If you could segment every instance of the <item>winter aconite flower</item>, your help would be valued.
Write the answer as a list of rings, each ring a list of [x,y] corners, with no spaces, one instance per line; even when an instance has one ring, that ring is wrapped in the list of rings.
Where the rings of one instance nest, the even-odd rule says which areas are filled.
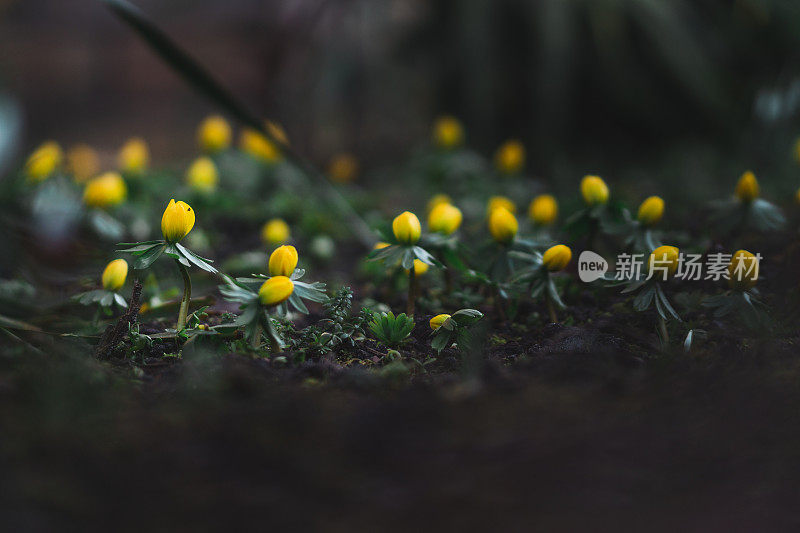
[[[640,223],[645,226],[651,226],[657,224],[662,218],[664,210],[664,200],[658,196],[650,196],[641,203],[638,210],[637,218]]]
[[[540,226],[546,226],[554,223],[558,215],[558,204],[556,199],[550,194],[543,194],[534,198],[530,204],[528,212],[529,217],[536,224]]]
[[[545,251],[543,255],[542,262],[543,266],[550,272],[557,272],[563,270],[569,263],[572,257],[571,249],[565,245],[559,244],[552,247]]]
[[[451,116],[441,116],[434,122],[433,131],[433,139],[436,146],[443,149],[452,149],[458,147],[463,143],[464,135],[463,128],[460,122],[455,118]]]
[[[240,146],[241,150],[258,160],[268,163],[277,163],[281,158],[281,153],[276,144],[254,129],[246,128],[241,132],[240,139]]]
[[[124,259],[117,259],[108,263],[102,274],[102,285],[105,290],[110,291],[118,291],[124,286],[128,272],[128,262]]]
[[[499,172],[507,175],[516,174],[520,172],[524,166],[526,157],[525,152],[525,148],[519,140],[513,139],[507,141],[498,148],[494,157],[495,166]]]
[[[115,172],[108,172],[100,176],[89,181],[84,190],[83,200],[85,205],[89,207],[103,208],[112,207],[125,201],[127,197],[127,187],[125,182],[121,175]]]
[[[393,221],[392,226],[394,235],[398,242],[405,245],[414,245],[419,241],[421,234],[421,225],[417,216],[409,211],[405,211],[396,217]]]
[[[66,155],[67,167],[68,172],[71,173],[76,182],[82,183],[97,175],[100,169],[100,163],[98,154],[91,146],[84,144],[78,144],[73,146],[68,150]]]
[[[29,181],[34,182],[38,182],[43,181],[51,176],[58,168],[61,164],[63,159],[63,153],[61,148],[55,141],[48,141],[38,147],[28,158],[25,165],[25,173]]]
[[[427,202],[427,208],[428,214],[439,205],[442,204],[452,204],[452,200],[450,196],[446,194],[441,193],[435,195]]]
[[[491,212],[488,223],[489,230],[494,240],[501,244],[507,244],[513,240],[518,230],[518,222],[515,216],[508,210],[502,207],[498,207]]]
[[[663,280],[671,276],[677,271],[679,263],[679,250],[677,247],[664,245],[657,248],[650,254],[648,263],[651,276],[655,276],[657,272]]]
[[[745,171],[741,176],[735,188],[735,195],[741,202],[748,203],[758,198],[760,192],[760,188],[757,180],[753,172],[749,171]]]
[[[428,224],[431,231],[445,235],[450,235],[456,231],[461,225],[463,217],[460,209],[450,204],[441,203],[431,211],[428,218]]]
[[[288,245],[284,245],[275,249],[270,256],[268,264],[269,270],[271,276],[290,276],[296,269],[298,262],[298,253],[294,246]]]
[[[263,283],[259,290],[259,301],[266,307],[272,307],[284,302],[291,296],[294,290],[294,284],[287,276],[274,276]]]
[[[219,180],[217,167],[213,161],[208,157],[200,157],[193,162],[187,171],[186,176],[187,182],[191,188],[199,192],[207,194],[215,191]]]
[[[498,208],[502,208],[508,211],[513,214],[516,213],[517,208],[513,201],[508,198],[504,196],[492,196],[487,203],[487,216],[491,215],[494,210]]]
[[[732,255],[728,270],[730,287],[736,290],[744,291],[755,286],[759,276],[759,261],[758,257],[746,250],[739,250]]]
[[[290,240],[291,234],[289,225],[283,220],[279,218],[275,218],[270,220],[262,226],[261,237],[264,242],[272,246],[282,244]]]
[[[177,202],[172,198],[162,216],[161,227],[163,236],[167,242],[174,243],[178,242],[186,236],[191,230],[195,223],[195,212],[188,204],[182,201]]]
[[[418,259],[414,259],[414,270],[415,278],[426,274],[429,269],[429,265],[425,263]],[[410,274],[410,269],[405,272]]]
[[[328,175],[330,180],[335,183],[345,184],[353,182],[356,178],[358,174],[359,166],[358,161],[355,156],[349,153],[341,153],[334,156],[329,163],[328,168]]]
[[[149,149],[147,144],[142,138],[131,138],[124,144],[119,153],[118,158],[119,167],[123,172],[131,174],[140,174],[147,170],[150,159]]]
[[[430,319],[429,323],[431,330],[435,330],[442,326],[445,321],[452,316],[448,314],[439,314]]]
[[[580,189],[583,199],[587,206],[592,206],[606,204],[609,197],[609,191],[608,187],[601,177],[588,175],[584,177],[580,185]]]
[[[221,116],[213,115],[206,118],[200,125],[197,132],[197,141],[202,151],[213,154],[227,149],[231,145],[232,132],[231,128],[227,121]]]

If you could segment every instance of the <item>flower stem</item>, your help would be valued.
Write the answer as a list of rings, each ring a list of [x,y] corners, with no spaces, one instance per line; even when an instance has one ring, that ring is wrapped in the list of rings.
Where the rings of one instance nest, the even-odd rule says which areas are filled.
[[[188,270],[183,264],[176,260],[176,262],[183,278],[184,284],[184,293],[181,301],[176,329],[180,331],[184,329],[186,325],[190,300],[191,298],[191,282]]]
[[[262,332],[263,328],[259,321],[255,326],[253,335],[251,339],[251,348],[256,351],[260,345]]]
[[[415,306],[415,301],[417,290],[417,282],[415,270],[415,266],[412,262],[412,266],[409,270],[408,297],[406,313],[408,317],[414,316]]]
[[[545,295],[546,304],[550,319],[551,323],[558,323],[558,320],[554,304],[549,294],[547,292]]]
[[[658,320],[658,326],[660,334],[661,334],[662,340],[665,346],[669,344],[669,336],[668,332],[664,318],[659,315]]]

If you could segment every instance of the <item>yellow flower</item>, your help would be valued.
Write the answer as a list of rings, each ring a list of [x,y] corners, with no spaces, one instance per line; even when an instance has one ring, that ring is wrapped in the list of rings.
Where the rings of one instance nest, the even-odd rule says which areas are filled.
[[[660,246],[653,251],[650,255],[648,265],[651,273],[653,273],[655,268],[658,272],[653,274],[663,278],[663,270],[666,269],[668,277],[673,275],[677,269],[679,264],[679,248],[672,246]]]
[[[186,179],[191,188],[199,192],[206,193],[210,193],[216,190],[219,179],[217,167],[209,157],[200,157],[193,162],[187,171],[186,175]]]
[[[525,163],[526,156],[523,144],[519,140],[513,139],[507,141],[498,148],[494,156],[495,166],[497,170],[504,174],[515,174],[521,171]]]
[[[451,116],[441,116],[434,122],[433,131],[433,138],[436,146],[443,149],[452,149],[460,146],[463,142],[464,134],[462,125],[457,119]]]
[[[171,199],[163,214],[161,224],[162,233],[166,241],[173,243],[178,242],[186,236],[191,230],[195,223],[195,212],[188,204],[182,201],[177,202],[173,199]]]
[[[108,263],[102,274],[102,285],[105,290],[112,291],[117,291],[124,286],[128,272],[128,262],[124,259],[117,259]]]
[[[293,292],[294,288],[294,284],[287,276],[274,276],[263,283],[259,290],[259,299],[262,305],[269,307],[277,305],[287,300]]]
[[[75,181],[81,183],[95,176],[99,172],[100,166],[99,156],[91,146],[84,144],[78,144],[71,147],[66,153],[67,167],[68,171],[72,174]]]
[[[414,270],[415,278],[426,274],[429,269],[429,265],[425,263],[418,259],[414,259]],[[406,269],[406,274],[410,273],[410,270]]]
[[[150,157],[148,146],[144,140],[140,138],[132,138],[124,144],[119,153],[118,162],[120,169],[124,172],[132,174],[140,174],[148,168]]]
[[[502,208],[508,211],[513,214],[516,213],[516,205],[508,198],[504,196],[494,196],[489,199],[487,206],[487,215],[491,215],[494,210],[498,208]]]
[[[543,264],[548,271],[555,272],[563,270],[569,263],[572,257],[571,249],[565,245],[561,244],[551,247],[543,253]]]
[[[650,196],[641,203],[638,210],[637,218],[639,222],[645,226],[651,226],[657,224],[662,218],[664,210],[664,200],[658,196]]]
[[[229,124],[223,117],[217,115],[213,115],[206,118],[200,125],[197,132],[197,137],[198,143],[202,151],[209,153],[216,153],[226,149],[230,146],[232,137],[232,130]]]
[[[291,276],[298,264],[298,254],[296,248],[290,245],[284,245],[275,249],[270,256],[268,261],[269,271],[271,276]]]
[[[498,207],[491,212],[488,223],[489,229],[492,236],[495,241],[502,244],[506,244],[513,240],[518,230],[518,223],[516,217],[509,211],[502,207]]]
[[[735,188],[735,196],[742,202],[748,203],[759,197],[760,188],[757,180],[753,172],[749,171],[745,171],[741,176]]]
[[[609,196],[609,189],[605,182],[599,176],[585,176],[582,180],[580,188],[583,199],[587,206],[593,206],[607,203]]]
[[[436,194],[428,201],[427,205],[427,209],[428,213],[429,213],[439,205],[442,204],[452,204],[452,198],[446,194]]]
[[[115,172],[108,172],[87,182],[84,192],[83,198],[84,204],[90,207],[105,208],[114,206],[124,202],[127,197],[127,187],[125,182],[121,175]]]
[[[552,224],[556,219],[558,215],[558,204],[556,199],[551,194],[543,194],[534,198],[530,204],[528,212],[529,216],[537,225],[544,226]]]
[[[25,172],[29,181],[34,182],[38,182],[43,181],[51,176],[58,168],[61,164],[63,159],[63,155],[61,147],[55,141],[48,141],[38,147],[28,158],[25,165]]]
[[[277,162],[282,158],[282,154],[277,146],[263,135],[257,131],[246,127],[241,133],[240,138],[240,146],[241,150],[255,158],[267,163],[273,163]]]
[[[430,320],[429,324],[431,329],[435,330],[442,326],[445,321],[452,316],[448,314],[440,314],[435,316]]]
[[[450,204],[440,204],[429,213],[428,224],[431,231],[446,235],[450,235],[460,227],[463,217],[461,211],[456,207]]]
[[[417,216],[409,211],[405,211],[396,217],[393,221],[392,225],[394,236],[400,244],[410,245],[416,244],[419,240],[421,235],[421,225]]]
[[[729,286],[734,289],[743,291],[751,288],[755,286],[759,276],[759,260],[755,255],[745,250],[739,250],[733,254],[728,270],[729,276]]]
[[[331,160],[328,167],[328,175],[330,180],[336,183],[344,184],[353,182],[356,178],[358,173],[359,167],[358,161],[355,156],[349,153],[341,153],[334,156]]]
[[[291,232],[289,226],[285,221],[279,218],[275,218],[268,221],[262,228],[261,236],[263,241],[271,245],[282,244],[290,240]]]
[[[384,242],[377,242],[373,247],[374,250],[379,250],[387,247],[390,246],[390,243]]]

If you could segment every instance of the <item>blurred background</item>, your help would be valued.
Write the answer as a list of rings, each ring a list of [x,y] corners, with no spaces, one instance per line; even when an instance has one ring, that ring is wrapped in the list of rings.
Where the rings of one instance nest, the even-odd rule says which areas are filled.
[[[800,5],[790,0],[172,0],[135,0],[137,5],[259,114],[282,122],[299,151],[320,163],[342,149],[357,153],[367,169],[372,165],[392,166],[429,138],[430,125],[437,114],[454,114],[465,123],[468,143],[488,156],[505,138],[520,137],[528,151],[528,171],[557,189],[572,193],[581,175],[592,172],[666,193],[675,185],[688,196],[718,182],[727,191],[742,171],[753,166],[766,190],[789,195],[797,186],[793,144],[800,129]],[[97,0],[0,0],[0,75],[8,91],[21,104],[24,132],[18,143],[19,157],[44,139],[53,138],[66,145],[84,141],[111,155],[132,134],[150,141],[156,165],[168,165],[178,156],[189,157],[195,146],[194,129],[212,107],[190,89]]]

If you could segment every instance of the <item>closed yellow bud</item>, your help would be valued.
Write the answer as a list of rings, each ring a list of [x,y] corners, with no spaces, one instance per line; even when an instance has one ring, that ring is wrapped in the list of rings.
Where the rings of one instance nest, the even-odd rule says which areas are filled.
[[[518,230],[518,222],[515,216],[509,211],[501,206],[492,211],[489,217],[488,226],[493,239],[497,242],[503,244],[507,244],[513,240]]]
[[[427,203],[427,208],[428,214],[439,205],[442,204],[452,204],[452,198],[446,194],[440,194],[442,193],[434,195]]]
[[[67,152],[66,157],[68,171],[72,174],[75,181],[81,183],[97,175],[100,168],[100,161],[97,153],[91,146],[84,144],[73,145]]]
[[[609,196],[609,189],[605,182],[599,176],[585,176],[582,180],[580,187],[582,196],[587,206],[593,206],[607,203]]]
[[[298,262],[298,254],[296,248],[290,245],[284,245],[275,249],[270,256],[268,261],[269,271],[271,276],[290,276],[296,269]]]
[[[657,276],[663,277],[663,270],[666,269],[667,273],[667,277],[672,276],[676,271],[679,265],[679,250],[677,247],[664,245],[657,248],[650,254],[648,263],[650,272]]]
[[[38,182],[43,181],[51,176],[58,168],[61,164],[63,159],[63,155],[61,147],[55,141],[48,141],[37,148],[28,158],[25,165],[25,172],[28,180],[32,182]]]
[[[546,269],[551,272],[555,272],[563,270],[569,263],[572,257],[571,249],[568,246],[561,244],[551,247],[543,253],[543,264]]]
[[[516,139],[507,141],[498,148],[494,156],[495,166],[498,171],[504,174],[515,174],[521,171],[524,166],[526,157],[524,145]]]
[[[445,321],[452,316],[448,314],[440,314],[433,317],[429,322],[430,328],[433,330],[435,330],[442,326]]]
[[[451,116],[441,116],[434,122],[433,133],[433,138],[436,146],[443,149],[450,149],[458,147],[463,143],[464,135],[463,128],[460,122],[455,118]]]
[[[430,212],[428,220],[429,227],[432,232],[440,233],[446,235],[450,235],[460,227],[463,217],[461,211],[456,207],[450,204],[440,204]]]
[[[213,161],[208,157],[200,157],[193,162],[187,171],[186,175],[186,179],[191,188],[202,193],[210,193],[215,191],[219,180],[217,167]]]
[[[739,290],[746,290],[755,286],[759,276],[759,260],[755,255],[745,250],[739,250],[733,254],[728,270],[729,276],[729,286],[734,289]]]
[[[373,247],[374,250],[379,250],[387,247],[390,246],[390,243],[384,242],[377,242]]]
[[[414,262],[414,270],[415,278],[426,274],[429,269],[429,265],[425,263],[418,259],[414,259],[413,264]],[[410,270],[406,269],[406,274],[410,273]]]
[[[757,198],[758,198],[760,192],[760,188],[757,180],[753,172],[747,171],[742,175],[737,183],[735,190],[735,196],[742,202],[748,203]]]
[[[127,186],[121,175],[115,172],[108,172],[98,177],[88,181],[84,190],[83,200],[85,205],[89,207],[104,208],[115,206],[125,201],[127,197]]]
[[[124,259],[117,259],[108,263],[102,274],[102,285],[105,290],[112,291],[117,291],[124,286],[128,272],[128,262]]]
[[[188,204],[182,201],[177,202],[173,199],[171,199],[162,216],[161,227],[163,236],[168,242],[173,243],[178,242],[186,236],[192,229],[195,223],[195,212]]]
[[[405,211],[396,217],[393,221],[392,225],[394,236],[400,244],[410,245],[416,244],[419,240],[421,235],[421,225],[417,216],[409,211]]]
[[[528,212],[529,216],[537,225],[544,226],[552,224],[556,219],[558,215],[558,204],[556,199],[550,194],[543,194],[534,198],[530,204]]]
[[[261,236],[264,242],[270,245],[275,245],[282,244],[290,240],[291,232],[289,226],[284,220],[277,218],[268,221],[262,228]]]
[[[214,115],[206,118],[200,125],[197,132],[197,139],[201,150],[208,153],[216,153],[226,149],[230,146],[232,137],[232,130],[228,122],[221,116]]]
[[[144,140],[140,138],[132,138],[125,143],[119,152],[118,161],[120,169],[124,172],[132,174],[140,174],[148,168],[150,157],[148,146]]]
[[[277,305],[284,302],[292,295],[294,288],[294,284],[287,276],[274,276],[263,283],[259,290],[259,299],[262,305],[269,307]]]
[[[331,160],[328,167],[328,173],[329,179],[335,183],[345,184],[353,182],[356,178],[358,174],[359,166],[358,161],[355,156],[349,153],[341,153],[334,156]]]
[[[654,225],[660,221],[663,215],[664,209],[664,200],[658,196],[650,196],[641,203],[638,210],[637,218],[639,222],[645,226],[650,226]]]
[[[277,162],[282,158],[282,154],[277,146],[263,135],[257,131],[246,127],[241,133],[240,138],[240,147],[242,151],[257,159],[267,163],[273,163]]]
[[[489,199],[487,206],[487,216],[491,214],[494,210],[498,208],[502,208],[508,211],[513,214],[515,214],[517,209],[513,201],[508,198],[504,196],[494,196]]]

